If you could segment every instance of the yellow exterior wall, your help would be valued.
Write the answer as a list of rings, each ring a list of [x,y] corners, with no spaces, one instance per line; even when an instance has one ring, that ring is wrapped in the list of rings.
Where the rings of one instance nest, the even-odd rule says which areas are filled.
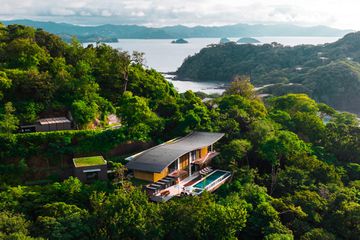
[[[180,169],[182,169],[187,170],[189,165],[189,155],[188,153],[180,157]]]
[[[188,159],[185,160],[180,163],[180,169],[185,170],[187,170],[189,165],[189,163]]]
[[[145,180],[146,181],[153,182],[154,176],[154,174],[149,172],[139,171],[135,170],[134,173],[134,177],[137,179]]]
[[[196,159],[202,158],[201,157],[201,150],[196,150]]]
[[[168,169],[167,167],[160,173],[154,173],[153,176],[153,181],[156,182],[165,177],[168,175]]]
[[[208,147],[205,147],[201,149],[201,158],[205,157],[208,153]]]
[[[156,182],[167,176],[169,174],[168,169],[168,167],[163,170],[163,171],[159,173],[155,173],[140,171],[134,171],[134,176],[135,178],[151,182]],[[187,170],[188,170],[189,166],[189,153],[186,154],[180,157],[180,169]],[[202,158],[206,156],[208,153],[208,147],[204,147],[204,148],[196,150],[196,159]]]
[[[155,173],[140,171],[135,170],[134,172],[134,176],[135,178],[151,182],[155,182],[160,180],[168,175],[168,168],[166,168],[160,173]]]

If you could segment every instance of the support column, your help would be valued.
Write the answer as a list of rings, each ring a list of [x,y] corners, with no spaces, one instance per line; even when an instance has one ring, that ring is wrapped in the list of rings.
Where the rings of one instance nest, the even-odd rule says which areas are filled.
[[[189,175],[190,177],[192,173],[191,172],[191,152],[189,152],[189,161],[188,159],[189,163]]]

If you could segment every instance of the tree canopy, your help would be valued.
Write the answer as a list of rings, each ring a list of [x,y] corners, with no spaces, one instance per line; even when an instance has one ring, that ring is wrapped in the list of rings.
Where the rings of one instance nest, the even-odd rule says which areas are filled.
[[[68,45],[58,37],[43,31],[17,25],[0,26],[0,239],[7,239],[355,239],[360,235],[360,129],[358,120],[353,114],[339,112],[323,103],[319,103],[304,94],[288,94],[265,99],[258,98],[251,83],[245,78],[236,79],[228,91],[205,103],[192,90],[181,94],[156,71],[142,66],[142,55],[137,53],[133,56],[102,44],[83,46],[75,39]],[[206,193],[199,196],[176,198],[161,204],[151,202],[141,186],[125,177],[124,158],[135,151],[139,152],[142,145],[151,146],[195,130],[221,132],[226,134],[214,147],[222,153],[213,160],[214,167],[232,171],[231,181],[212,194]],[[109,167],[114,167],[114,179],[85,184],[73,177],[63,180],[70,172],[73,156],[102,155],[109,160]],[[63,114],[71,112],[77,130],[16,134],[19,123],[28,123],[48,114]],[[106,128],[106,118],[111,113],[116,114],[122,124],[112,128]],[[264,45],[263,48],[291,50],[277,45]],[[303,51],[312,51],[310,47],[302,46]]]

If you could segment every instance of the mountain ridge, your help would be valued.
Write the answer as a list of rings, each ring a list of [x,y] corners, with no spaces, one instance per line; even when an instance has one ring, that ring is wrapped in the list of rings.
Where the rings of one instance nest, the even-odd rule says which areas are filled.
[[[57,34],[73,35],[83,39],[87,36],[92,35],[101,38],[108,38],[129,39],[133,38],[142,39],[167,39],[190,38],[199,38],[214,37],[218,38],[227,37],[249,37],[272,36],[317,36],[321,37],[336,36],[341,36],[353,31],[333,28],[325,26],[320,26],[305,27],[289,24],[274,24],[270,25],[258,24],[246,24],[242,23],[230,25],[218,26],[198,26],[190,27],[182,25],[167,26],[161,27],[149,27],[138,25],[125,25],[107,24],[95,26],[84,26],[67,23],[58,23],[50,21],[37,21],[25,19],[1,21],[6,25],[15,24],[20,24],[43,29],[52,33]]]

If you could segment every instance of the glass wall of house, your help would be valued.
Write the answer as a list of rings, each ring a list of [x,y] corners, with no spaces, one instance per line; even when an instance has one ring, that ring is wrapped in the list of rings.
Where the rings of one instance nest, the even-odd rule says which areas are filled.
[[[191,162],[200,158],[202,158],[206,157],[206,155],[210,152],[212,152],[213,148],[212,150],[212,145],[208,145],[210,146],[207,146],[203,148],[195,150],[190,152],[191,158]]]
[[[189,154],[184,154],[186,155],[181,156],[179,160],[180,160],[180,169],[183,170],[188,170],[189,166]]]
[[[193,161],[202,157],[201,154],[201,149],[196,149],[198,150],[191,151],[190,155],[191,153],[191,161]]]
[[[196,158],[196,150],[192,151],[191,150],[190,156],[191,154],[191,161],[195,160]]]
[[[199,159],[204,158],[205,158],[208,153],[212,150],[211,144],[210,146],[206,146],[200,149],[197,149],[183,155],[168,166],[168,173],[170,174],[176,171],[183,177],[186,176],[186,177],[195,172],[199,171],[202,167],[196,164],[193,164],[193,162]],[[186,172],[186,174],[183,173]]]
[[[172,163],[170,164],[168,168],[168,172],[171,173],[177,170],[178,170],[178,159],[176,160]]]

